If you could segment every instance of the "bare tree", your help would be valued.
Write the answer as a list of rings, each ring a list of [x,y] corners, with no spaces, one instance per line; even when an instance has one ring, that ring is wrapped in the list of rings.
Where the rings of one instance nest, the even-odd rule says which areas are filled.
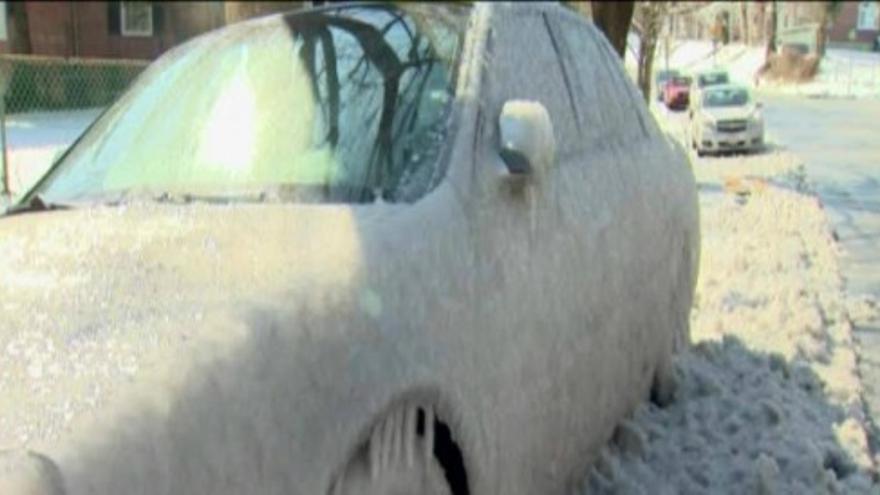
[[[638,55],[638,73],[637,81],[646,101],[650,103],[652,83],[653,62],[659,38],[665,19],[673,3],[654,0],[653,2],[639,2],[635,8],[634,17],[634,24],[640,35],[640,47]]]
[[[596,26],[606,37],[619,56],[623,59],[627,43],[627,38],[633,17],[635,2],[629,1],[610,2],[606,1],[565,1],[563,4],[584,16],[591,18]]]
[[[747,45],[751,44],[750,43],[749,28],[749,13],[748,2],[744,1],[740,2],[741,12],[741,28],[742,32],[741,37],[743,43]]]
[[[757,4],[753,4],[754,10],[757,14],[752,17],[752,22],[750,27],[750,31],[752,34],[753,41],[759,44],[764,42],[766,33],[765,22],[766,3],[759,3]]]
[[[634,13],[635,7],[635,2],[631,1],[608,2],[606,1],[591,1],[590,5],[593,20],[595,24],[604,34],[620,57],[623,58],[625,53],[627,37]]]
[[[765,55],[765,59],[768,59],[776,50],[776,35],[778,10],[777,1],[773,0],[770,3],[770,13],[767,32],[767,42]]]
[[[817,2],[820,9],[818,20],[819,26],[817,36],[817,53],[820,57],[824,55],[827,41],[827,28],[830,22],[833,22],[839,13],[843,3],[839,0],[829,1]]]

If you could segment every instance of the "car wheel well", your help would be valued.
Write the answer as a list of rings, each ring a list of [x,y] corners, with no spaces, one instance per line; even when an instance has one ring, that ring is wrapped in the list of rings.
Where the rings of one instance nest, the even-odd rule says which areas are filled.
[[[469,495],[470,492],[467,473],[461,448],[455,439],[451,427],[439,417],[435,415],[433,424],[434,434],[434,445],[433,454],[442,468],[446,479],[453,495]],[[424,426],[424,418],[421,422]]]
[[[452,495],[470,495],[470,485],[463,451],[456,437],[454,429],[442,415],[442,410],[432,404],[417,400],[401,401],[395,406],[388,409],[374,421],[370,431],[381,430],[383,425],[389,421],[396,422],[404,421],[408,411],[415,411],[415,441],[423,445],[427,443],[432,444],[431,453],[440,469]],[[361,462],[368,465],[377,457],[405,455],[399,452],[389,454],[383,451],[388,445],[378,446],[370,444],[378,441],[374,433],[357,445],[353,454],[342,467],[343,473],[352,463]],[[338,474],[330,485],[331,494],[338,481]],[[393,448],[399,448],[399,444],[395,440]]]

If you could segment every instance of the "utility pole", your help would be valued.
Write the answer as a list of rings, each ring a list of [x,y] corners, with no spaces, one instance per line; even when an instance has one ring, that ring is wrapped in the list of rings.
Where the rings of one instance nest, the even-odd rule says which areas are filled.
[[[5,100],[5,96],[8,84],[11,77],[11,72],[12,68],[9,61],[0,61],[0,162],[0,174],[2,174],[0,185],[0,210],[8,204],[11,197],[10,183],[8,162],[6,150],[5,121],[6,115]]]
[[[770,7],[771,11],[770,16],[769,29],[766,52],[766,58],[767,58],[776,51],[776,36],[778,24],[778,6],[776,0],[772,0],[770,3]]]

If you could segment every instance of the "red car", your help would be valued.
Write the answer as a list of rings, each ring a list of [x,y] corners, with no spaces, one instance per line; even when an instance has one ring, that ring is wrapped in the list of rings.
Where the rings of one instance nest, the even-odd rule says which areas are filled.
[[[676,76],[667,81],[663,88],[663,99],[666,106],[671,109],[685,109],[689,104],[689,92],[692,81],[691,77],[687,76]]]

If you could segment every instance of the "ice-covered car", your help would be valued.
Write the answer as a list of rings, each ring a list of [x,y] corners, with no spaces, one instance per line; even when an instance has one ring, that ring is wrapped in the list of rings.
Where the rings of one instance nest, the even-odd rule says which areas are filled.
[[[764,144],[764,125],[761,103],[755,101],[748,88],[738,85],[721,85],[704,88],[700,100],[694,102],[690,125],[691,146],[701,155],[710,152],[741,151],[756,151],[762,149]]]
[[[31,487],[53,493],[524,494],[564,493],[575,484],[621,418],[653,392],[658,400],[670,396],[670,355],[684,344],[699,252],[696,188],[685,150],[661,132],[609,44],[590,22],[556,4],[336,5],[249,21],[203,35],[162,55],[86,132],[0,223],[0,446],[0,494],[13,495]]]
[[[664,86],[663,99],[666,106],[670,109],[683,109],[688,107],[689,103],[690,87],[692,82],[692,78],[688,76],[677,76],[668,81]]]

